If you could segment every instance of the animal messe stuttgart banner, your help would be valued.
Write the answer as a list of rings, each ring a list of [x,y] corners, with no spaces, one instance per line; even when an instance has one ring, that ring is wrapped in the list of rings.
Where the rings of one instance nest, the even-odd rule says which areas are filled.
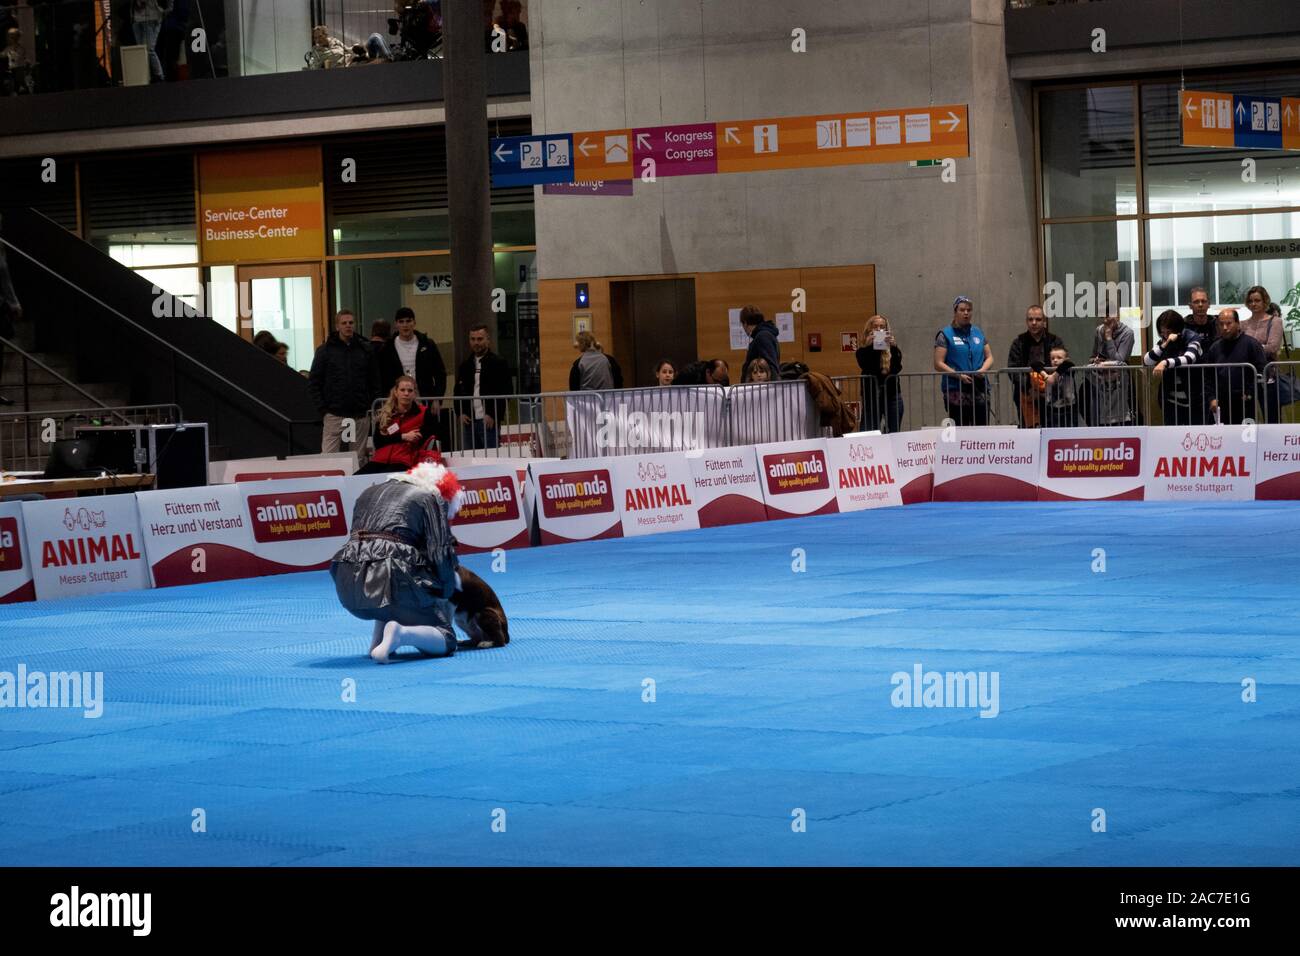
[[[36,596],[39,600],[150,588],[135,495],[116,496],[24,502],[22,506],[28,552],[32,562]]]

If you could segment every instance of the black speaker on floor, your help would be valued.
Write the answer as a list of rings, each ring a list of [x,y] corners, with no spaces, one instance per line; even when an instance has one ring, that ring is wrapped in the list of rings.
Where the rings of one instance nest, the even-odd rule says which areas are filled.
[[[155,488],[162,489],[205,486],[208,482],[209,447],[207,423],[184,423],[155,425],[81,426],[74,428],[76,437],[93,439],[95,447],[94,468],[117,474],[150,473],[156,477]]]

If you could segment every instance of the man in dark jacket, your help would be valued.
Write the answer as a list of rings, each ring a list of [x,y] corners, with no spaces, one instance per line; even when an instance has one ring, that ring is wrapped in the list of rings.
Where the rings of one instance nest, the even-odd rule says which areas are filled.
[[[415,329],[415,312],[407,306],[397,309],[394,322],[398,333],[388,340],[377,354],[380,382],[380,397],[386,397],[398,377],[404,374],[413,377],[417,384],[417,394],[423,398],[441,398],[445,393],[447,378],[446,368],[437,344],[427,336]],[[429,404],[429,414],[433,416],[434,430],[442,449],[450,448],[450,414],[436,401]]]
[[[416,379],[418,395],[422,398],[441,397],[445,394],[447,371],[437,344],[426,335],[416,330],[414,311],[406,306],[397,310],[395,319],[396,335],[388,339],[377,355],[380,380],[380,395],[385,397],[398,377],[404,374]]]
[[[1008,369],[1031,368],[1038,372],[1050,364],[1051,350],[1064,347],[1061,339],[1047,330],[1047,321],[1044,310],[1038,304],[1028,307],[1025,315],[1026,331],[1015,338],[1010,348],[1007,364]],[[1020,418],[1021,427],[1038,427],[1044,419],[1044,399],[1041,395],[1035,396],[1033,404],[1026,408],[1021,403],[1021,392],[1029,390],[1029,373],[1012,373],[1011,378],[1013,396]]]
[[[349,444],[349,450],[360,450],[369,434],[371,405],[379,393],[378,369],[370,345],[355,334],[355,317],[351,311],[343,310],[336,314],[336,331],[316,351],[309,375],[309,393],[323,419],[322,453],[339,452],[343,443]]]
[[[483,401],[478,396],[503,396],[512,394],[513,378],[506,361],[493,352],[487,326],[481,323],[472,327],[469,334],[470,355],[459,365],[454,391],[456,397],[455,412],[462,427],[463,447],[467,449],[497,448],[501,420],[506,409],[506,401],[502,399]]]
[[[742,380],[744,380],[744,371],[754,358],[765,358],[774,375],[780,368],[779,330],[776,325],[766,319],[760,310],[752,306],[746,306],[741,310],[740,321],[751,340],[746,353],[745,363],[742,369]]]
[[[1229,308],[1221,311],[1218,316],[1219,334],[1206,353],[1205,360],[1206,365],[1218,365],[1215,377],[1206,383],[1210,391],[1208,404],[1212,423],[1213,413],[1218,410],[1221,424],[1241,424],[1246,418],[1259,419],[1256,404],[1258,377],[1263,375],[1266,359],[1262,346],[1251,336],[1242,334],[1237,310]],[[1253,370],[1241,367],[1243,365],[1253,366]]]

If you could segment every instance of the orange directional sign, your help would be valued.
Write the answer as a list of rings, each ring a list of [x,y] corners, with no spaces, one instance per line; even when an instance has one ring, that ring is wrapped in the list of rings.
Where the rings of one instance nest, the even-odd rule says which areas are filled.
[[[1182,122],[1182,146],[1189,146],[1233,148],[1236,144],[1233,117],[1233,94],[1209,92],[1181,91],[1180,96],[1180,114]]]
[[[629,129],[618,129],[573,133],[574,182],[584,182],[631,180],[633,176],[633,131]]]
[[[1282,116],[1283,150],[1300,150],[1300,98],[1282,97]]]
[[[941,157],[964,157],[969,155],[967,107],[956,105],[727,122],[717,124],[716,137],[719,173],[876,163],[890,163]]]

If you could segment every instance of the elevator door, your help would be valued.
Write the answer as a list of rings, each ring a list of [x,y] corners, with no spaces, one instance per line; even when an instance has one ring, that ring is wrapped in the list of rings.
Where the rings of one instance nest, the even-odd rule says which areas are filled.
[[[611,306],[614,336],[617,347],[613,351],[623,370],[626,386],[651,386],[656,384],[654,369],[659,361],[666,359],[678,369],[695,360],[697,348],[694,280],[688,278],[619,282],[611,283]]]

